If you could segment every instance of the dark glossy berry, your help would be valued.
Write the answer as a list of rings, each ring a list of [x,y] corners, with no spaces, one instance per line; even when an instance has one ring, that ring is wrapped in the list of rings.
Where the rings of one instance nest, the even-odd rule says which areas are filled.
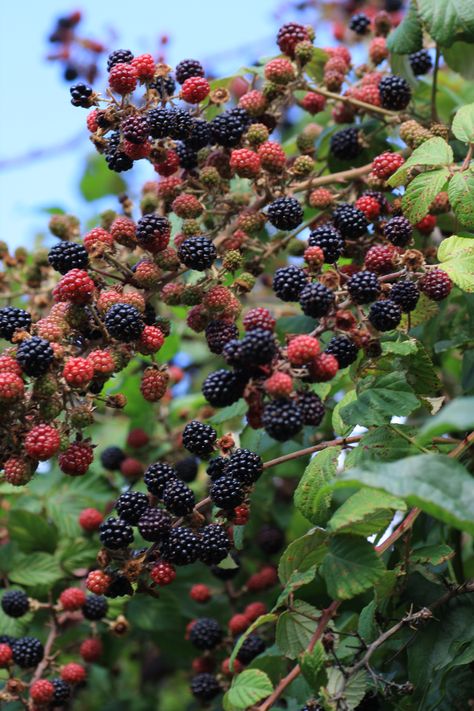
[[[179,160],[179,166],[185,170],[192,170],[196,168],[198,164],[198,159],[197,155],[196,150],[186,143],[180,142],[175,145],[175,150]]]
[[[197,420],[193,420],[185,426],[182,438],[184,447],[193,454],[199,457],[206,457],[211,454],[214,448],[214,444],[217,438],[217,432],[210,426]]]
[[[37,336],[33,336],[32,338],[22,341],[17,350],[16,359],[25,374],[30,376],[37,377],[47,372],[54,358],[54,352],[49,342],[46,340]]]
[[[277,36],[277,44],[282,52],[292,58],[295,56],[295,49],[298,43],[304,41],[308,41],[309,39],[308,29],[304,26],[295,22],[290,22],[280,26]]]
[[[346,367],[353,363],[357,358],[358,352],[358,348],[352,339],[344,335],[339,336],[335,336],[329,341],[325,352],[331,354],[336,358],[341,369]]]
[[[223,527],[217,524],[210,524],[201,529],[201,539],[200,560],[207,565],[216,565],[226,558],[231,546],[229,536]]]
[[[233,108],[222,113],[215,117],[210,123],[212,141],[220,145],[227,147],[234,147],[239,143],[244,132],[250,123],[250,116],[244,109],[238,108]]]
[[[284,545],[285,539],[284,533],[280,529],[275,526],[266,524],[261,527],[256,537],[257,544],[264,553],[268,555],[272,555],[278,552],[282,547]]]
[[[267,364],[270,363],[278,352],[278,347],[274,336],[270,331],[256,328],[248,332],[241,341],[231,341],[223,348],[223,354],[229,364],[234,366],[243,368]]]
[[[300,268],[291,264],[290,266],[277,269],[274,275],[273,282],[273,289],[277,297],[283,301],[297,301],[304,286],[308,283],[308,279],[306,273]]]
[[[135,114],[128,117],[122,121],[120,128],[125,139],[134,144],[142,144],[148,139],[149,133],[149,128],[146,116],[141,114]]]
[[[175,71],[176,79],[182,85],[188,78],[195,77],[204,77],[205,73],[202,64],[198,60],[192,59],[184,59],[176,65]]]
[[[178,477],[183,481],[188,483],[194,481],[198,473],[198,462],[196,458],[192,456],[190,456],[175,462],[175,469]]]
[[[217,620],[213,618],[200,618],[195,621],[191,628],[189,635],[189,639],[194,646],[201,650],[212,650],[222,641],[224,634]]]
[[[379,84],[379,89],[382,107],[391,110],[404,110],[408,105],[411,98],[411,90],[407,81],[402,77],[395,75],[390,75],[382,78]]]
[[[214,407],[225,407],[234,403],[242,397],[248,378],[237,372],[221,369],[209,374],[204,381],[202,387],[202,392],[207,401]]]
[[[175,140],[186,140],[190,134],[192,129],[193,121],[191,114],[187,110],[176,108],[169,109],[170,119],[169,131],[168,133],[169,137]]]
[[[237,449],[230,457],[225,468],[225,474],[239,481],[246,486],[254,483],[259,479],[263,471],[263,462],[259,455],[247,449]]]
[[[349,24],[349,28],[357,34],[360,35],[364,35],[368,32],[371,23],[369,18],[363,13],[359,13],[352,16]]]
[[[209,494],[211,499],[215,505],[225,510],[232,510],[244,500],[245,496],[242,486],[239,480],[225,475],[214,481],[210,488]]]
[[[238,329],[235,323],[218,319],[210,321],[205,330],[205,334],[208,345],[211,352],[217,354],[221,354],[225,344],[231,340],[238,338]]]
[[[396,216],[387,221],[383,228],[384,235],[395,247],[404,247],[411,241],[413,229],[411,224],[408,219],[403,216]]]
[[[111,306],[106,313],[104,321],[107,330],[113,338],[122,342],[130,342],[139,338],[144,328],[144,324],[142,316],[138,309],[129,304],[123,303],[118,303]]]
[[[70,87],[71,101],[71,105],[78,107],[89,108],[91,105],[91,98],[93,93],[93,89],[88,85],[84,83],[80,82]]]
[[[194,563],[198,558],[200,551],[200,540],[191,530],[183,527],[176,527],[171,529],[169,535],[165,539],[161,547],[161,553],[164,560],[168,562],[179,566]]]
[[[118,471],[120,468],[120,466],[126,457],[126,455],[123,450],[119,447],[115,446],[110,446],[103,450],[100,456],[100,460],[102,465],[106,470],[111,471]]]
[[[325,224],[312,231],[309,236],[308,243],[309,247],[317,246],[322,249],[324,256],[324,261],[327,263],[335,263],[343,253],[345,244],[341,234],[333,225]]]
[[[409,60],[411,68],[413,72],[416,76],[423,75],[429,72],[433,65],[432,59],[430,54],[428,50],[423,49],[409,55]]]
[[[141,516],[148,507],[149,502],[147,494],[137,491],[129,490],[120,495],[115,504],[115,508],[121,519],[131,524],[137,524]]]
[[[263,426],[269,436],[278,441],[287,441],[297,434],[301,429],[303,425],[303,418],[301,410],[297,405],[290,400],[284,399],[278,399],[271,402],[265,406],[262,417]]]
[[[333,217],[334,223],[344,239],[355,239],[365,233],[368,227],[368,222],[364,214],[352,205],[342,203],[334,210]]]
[[[112,550],[117,550],[121,548],[124,548],[133,542],[133,529],[126,521],[112,517],[108,517],[99,527],[99,538],[102,545]]]
[[[163,502],[168,511],[177,516],[183,516],[189,514],[193,511],[195,503],[195,496],[192,490],[188,487],[186,483],[177,478],[172,480],[166,485],[162,496]]]
[[[171,75],[164,77],[158,77],[150,83],[150,88],[155,89],[158,93],[161,99],[165,99],[174,95],[176,88],[176,83],[174,79]]]
[[[7,590],[4,594],[1,601],[1,607],[6,615],[13,618],[19,618],[26,614],[30,608],[28,596],[22,590]]]
[[[313,282],[306,285],[300,293],[299,302],[304,314],[311,317],[319,318],[328,314],[334,302],[334,293],[326,286],[318,282]]]
[[[136,235],[139,245],[146,249],[149,246],[156,244],[165,247],[168,243],[171,230],[171,226],[169,220],[165,217],[153,213],[149,213],[141,217],[137,223]]]
[[[117,172],[124,172],[131,169],[133,166],[133,160],[126,154],[120,148],[121,140],[120,131],[114,131],[109,137],[107,147],[105,151],[105,159],[110,170]]]
[[[190,689],[193,696],[200,701],[205,703],[210,701],[216,697],[222,690],[217,679],[213,674],[207,673],[201,673],[194,676],[191,681]]]
[[[178,254],[180,261],[187,267],[199,271],[204,271],[212,266],[217,256],[217,250],[213,243],[209,238],[202,236],[195,236],[187,239],[182,242],[178,249]]]
[[[246,665],[250,663],[253,659],[264,651],[266,647],[264,640],[256,634],[250,634],[243,643],[236,657],[241,663]]]
[[[224,473],[226,467],[229,461],[229,458],[220,456],[217,456],[209,461],[206,472],[211,479],[215,480],[221,477]]]
[[[23,309],[11,306],[6,306],[0,309],[0,338],[11,340],[17,330],[25,331],[29,331],[31,324],[31,315]]]
[[[280,230],[289,230],[294,229],[300,225],[303,220],[303,210],[298,200],[292,197],[280,197],[269,204],[267,211],[268,219],[273,226]]]
[[[319,396],[315,393],[307,391],[302,391],[297,394],[297,403],[302,415],[303,425],[318,426],[321,422],[325,413],[325,408]]]
[[[71,697],[72,691],[71,685],[67,682],[60,678],[55,678],[51,680],[54,687],[53,705],[61,705]]]
[[[190,131],[185,141],[186,145],[190,148],[196,151],[209,145],[211,141],[211,128],[209,122],[202,119],[193,118]]]
[[[20,668],[25,669],[31,668],[37,666],[42,661],[44,654],[44,649],[42,644],[37,638],[28,636],[26,637],[21,637],[13,642],[12,645],[13,660]]]
[[[175,469],[167,463],[158,461],[149,465],[144,474],[144,482],[149,492],[160,499],[166,485],[177,477]]]
[[[73,242],[61,241],[52,247],[48,255],[49,264],[57,271],[63,275],[72,269],[87,269],[89,262],[88,254],[84,246]]]
[[[171,109],[159,107],[161,108],[154,108],[147,112],[146,117],[151,137],[156,139],[168,137],[170,134],[172,121],[174,116]]]
[[[106,598],[101,595],[87,595],[86,601],[82,607],[82,613],[85,618],[91,621],[96,621],[105,617],[108,611],[108,603]]]
[[[362,271],[355,274],[348,280],[347,285],[352,301],[358,304],[365,304],[376,300],[381,290],[380,281],[375,273],[368,271]]]
[[[400,323],[402,314],[400,306],[392,300],[388,299],[383,301],[378,301],[371,305],[369,316],[369,321],[376,329],[382,332],[388,331],[396,328]]]
[[[440,301],[447,297],[452,289],[453,283],[449,276],[444,270],[434,268],[427,272],[419,281],[419,288],[427,297],[435,301]]]
[[[129,63],[134,59],[134,55],[130,50],[126,49],[117,49],[110,53],[107,60],[107,71],[109,71],[117,64],[125,64]]]
[[[170,514],[165,509],[149,507],[143,512],[138,522],[138,529],[141,535],[145,540],[154,542],[159,541],[169,533],[172,521]]]
[[[407,281],[400,281],[393,285],[390,292],[390,299],[399,305],[403,312],[412,312],[416,307],[420,294],[417,284],[415,282]]]
[[[349,127],[336,132],[332,136],[330,140],[330,151],[333,156],[340,160],[350,160],[358,156],[361,152],[363,148],[360,138],[360,132],[358,128]]]

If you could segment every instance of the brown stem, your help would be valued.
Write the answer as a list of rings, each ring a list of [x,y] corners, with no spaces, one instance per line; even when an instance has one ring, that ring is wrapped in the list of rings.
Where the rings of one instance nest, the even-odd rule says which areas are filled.
[[[33,683],[42,677],[43,673],[48,666],[51,660],[50,659],[52,649],[59,631],[55,617],[53,614],[51,621],[51,629],[44,647],[44,653],[43,660],[38,664],[31,680],[31,685]]]
[[[341,95],[319,87],[314,87],[308,86],[308,89],[313,92],[335,100],[361,108],[368,112],[376,113],[390,117],[397,117],[400,113],[364,102],[348,95]]]
[[[264,463],[263,468],[266,469],[294,459],[314,453],[325,449],[329,447],[340,446],[347,446],[347,445],[359,442],[363,435],[356,435],[351,437],[339,438],[323,442],[313,446],[290,453],[268,461]]]
[[[342,182],[363,176],[369,173],[372,169],[372,163],[360,167],[312,178],[293,186],[293,190],[296,192],[319,186],[333,183]]]

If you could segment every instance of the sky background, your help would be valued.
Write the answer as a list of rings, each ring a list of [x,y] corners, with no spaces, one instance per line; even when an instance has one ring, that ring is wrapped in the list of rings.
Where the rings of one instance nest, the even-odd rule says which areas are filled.
[[[289,18],[279,0],[241,0],[235,3],[204,0],[197,2],[189,0],[148,0],[134,4],[105,0],[84,0],[76,5],[69,5],[67,0],[30,0],[26,3],[12,2],[2,4],[0,28],[0,90],[3,101],[0,125],[0,239],[11,245],[31,245],[36,233],[47,232],[48,217],[44,208],[59,207],[85,218],[110,205],[84,204],[78,188],[89,147],[85,125],[87,111],[70,105],[69,86],[63,79],[59,62],[48,62],[44,57],[54,46],[46,42],[57,17],[79,8],[84,14],[79,34],[102,41],[110,39],[113,48],[129,48],[136,54],[147,52],[156,54],[160,36],[168,34],[167,60],[173,67],[180,59],[191,57],[203,60],[206,66],[223,76],[230,74],[250,60],[276,52],[275,37],[280,24]],[[34,151],[60,145],[78,137],[74,148],[39,160],[18,162],[7,168],[1,163]],[[104,72],[106,59],[102,54],[101,66]],[[95,86],[100,89],[104,84],[99,82]],[[150,178],[154,173],[148,168]]]

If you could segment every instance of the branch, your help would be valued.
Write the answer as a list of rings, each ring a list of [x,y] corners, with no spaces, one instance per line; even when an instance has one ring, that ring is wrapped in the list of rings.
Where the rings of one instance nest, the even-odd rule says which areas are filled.
[[[343,182],[367,175],[372,169],[372,163],[360,167],[312,178],[293,186],[294,191],[296,192],[323,185],[339,182]]]
[[[313,87],[308,84],[308,89],[313,92],[329,98],[361,108],[368,112],[377,113],[391,118],[398,117],[399,112],[383,108],[357,99],[348,95],[341,95],[319,87]]]
[[[53,614],[51,622],[51,628],[44,649],[44,655],[42,661],[38,664],[30,683],[32,684],[42,677],[43,673],[48,666],[51,660],[50,658],[53,646],[58,635],[59,631],[57,622]]]
[[[359,442],[363,435],[355,435],[355,436],[339,438],[333,440],[325,441],[316,445],[299,450],[289,454],[284,455],[264,463],[263,468],[266,469],[294,459],[314,453],[325,449],[329,447],[342,446],[347,446],[347,445]]]

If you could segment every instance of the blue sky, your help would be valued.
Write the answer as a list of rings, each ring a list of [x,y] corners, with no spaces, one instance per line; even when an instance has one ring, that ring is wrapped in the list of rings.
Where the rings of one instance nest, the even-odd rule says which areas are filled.
[[[77,188],[88,149],[87,133],[85,127],[86,110],[71,107],[67,83],[62,81],[59,64],[47,62],[44,58],[49,48],[46,39],[52,28],[54,19],[76,8],[65,0],[42,0],[28,3],[11,2],[3,4],[0,25],[0,89],[3,102],[0,136],[0,161],[22,155],[30,151],[64,143],[83,132],[83,138],[74,149],[49,158],[19,164],[13,168],[0,170],[0,238],[12,245],[29,245],[37,232],[46,231],[48,218],[40,208],[58,206],[84,217],[97,213],[96,205],[84,205]],[[146,0],[140,3],[125,3],[108,0],[84,0],[76,6],[84,13],[81,35],[99,39],[109,37],[112,30],[117,34],[113,47],[126,47],[137,53],[156,50],[157,38],[164,34],[170,35],[167,60],[172,66],[187,56],[212,61],[212,66],[223,75],[229,74],[256,56],[265,56],[275,51],[274,37],[281,22],[274,16],[279,0],[243,0],[233,3],[204,0],[197,2],[189,0]],[[244,47],[233,56],[228,53],[230,49]]]

